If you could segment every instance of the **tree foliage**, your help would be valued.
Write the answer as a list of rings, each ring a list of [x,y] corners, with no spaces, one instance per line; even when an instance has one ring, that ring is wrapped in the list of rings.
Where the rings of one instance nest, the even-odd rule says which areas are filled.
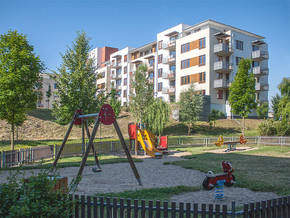
[[[14,150],[14,129],[15,125],[20,126],[25,121],[26,117],[25,112],[32,109],[36,108],[38,97],[40,96],[37,90],[41,87],[41,83],[39,74],[44,68],[44,66],[37,55],[34,52],[33,46],[29,44],[26,35],[20,34],[16,31],[10,31],[9,29],[8,33],[0,36],[0,119],[6,120],[11,126],[11,131],[12,135],[11,140],[11,149]]]
[[[264,119],[268,117],[269,106],[268,102],[264,102],[264,103],[258,106],[257,107],[256,111],[258,116],[260,117],[258,118]]]
[[[59,74],[56,71],[57,89],[56,94],[58,95],[59,99],[53,103],[53,114],[56,118],[58,123],[64,125],[70,122],[74,114],[75,110],[80,109],[86,114],[95,113],[99,111],[100,107],[104,100],[102,95],[95,96],[98,90],[96,84],[97,76],[95,72],[94,60],[89,58],[89,51],[91,50],[90,39],[84,32],[77,32],[77,36],[71,47],[69,47],[64,55],[62,55],[62,65],[57,69]]]
[[[279,111],[278,113],[279,107],[279,103],[281,98],[279,94],[276,94],[276,95],[272,97],[271,101],[272,105],[272,109],[273,115],[275,120],[279,120]]]
[[[202,110],[203,106],[203,97],[200,95],[195,94],[195,91],[194,86],[190,86],[187,90],[181,93],[180,96],[179,105],[180,109],[179,111],[180,121],[186,123],[188,127],[188,135],[190,135],[190,130],[191,126],[195,124],[196,120],[197,122],[200,117],[200,114]]]
[[[229,100],[231,107],[233,113],[242,117],[243,119],[243,135],[244,133],[245,123],[245,119],[251,111],[251,110],[256,108],[256,103],[255,98],[256,100],[255,89],[255,81],[253,73],[251,71],[251,60],[247,59],[242,59],[239,64],[238,67],[237,73],[232,84],[231,85],[229,89]]]
[[[116,118],[118,117],[121,111],[121,103],[117,98],[117,93],[115,89],[112,89],[110,94],[110,98],[109,103],[112,107],[112,108],[114,111]]]
[[[149,80],[149,76],[147,72],[147,66],[143,64],[140,64],[137,69],[134,75],[133,76],[131,83],[132,84],[132,88],[130,96],[130,110],[133,114],[133,115],[137,120],[137,122],[144,122],[147,118],[147,114],[151,104],[152,104],[154,97],[153,85]]]
[[[287,123],[289,123],[290,117],[290,78],[283,78],[282,82],[280,83],[278,87],[280,91],[281,95],[278,106],[278,113],[279,117],[281,117],[282,122]]]
[[[147,126],[149,130],[157,135],[161,135],[166,125],[169,120],[169,111],[170,113],[169,105],[165,102],[162,100],[158,98],[155,98],[148,111],[146,122]]]
[[[48,89],[46,93],[47,100],[48,104],[48,108],[49,108],[50,96],[51,98],[52,94],[51,86],[49,83]]]

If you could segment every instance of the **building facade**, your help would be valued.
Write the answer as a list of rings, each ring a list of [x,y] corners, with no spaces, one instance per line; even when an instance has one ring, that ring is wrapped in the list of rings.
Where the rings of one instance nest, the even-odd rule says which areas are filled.
[[[42,87],[39,91],[41,92],[42,96],[42,97],[39,101],[38,99],[37,106],[39,108],[48,109],[52,109],[52,105],[54,100],[55,102],[58,98],[58,97],[55,93],[57,89],[57,85],[55,80],[54,78],[54,74],[50,73],[40,73],[40,77],[42,78]],[[48,93],[50,92],[51,94],[49,95]]]
[[[105,84],[105,88],[114,87],[117,91],[122,105],[129,104],[130,80],[130,75],[134,74],[139,64],[144,62],[148,67],[148,72],[150,79],[153,83],[155,96],[169,102],[177,102],[182,91],[186,90],[193,83],[198,93],[209,96],[210,109],[218,109],[224,112],[227,117],[232,117],[231,110],[228,100],[230,83],[231,85],[237,72],[237,67],[241,58],[248,58],[252,59],[252,70],[256,80],[256,99],[261,103],[268,101],[268,76],[269,72],[268,65],[268,45],[263,41],[264,37],[258,35],[247,31],[211,20],[208,20],[195,25],[180,24],[155,35],[157,40],[138,48],[132,48],[128,47],[110,55],[110,64],[111,68],[107,73],[109,78]],[[250,116],[257,116],[253,112]]]

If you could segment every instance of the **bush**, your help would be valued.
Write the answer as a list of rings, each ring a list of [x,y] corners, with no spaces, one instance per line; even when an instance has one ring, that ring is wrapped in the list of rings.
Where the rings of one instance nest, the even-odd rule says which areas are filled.
[[[19,178],[20,171],[16,172],[8,177],[8,183],[0,185],[0,217],[68,217],[72,211],[74,205],[73,201],[69,199],[68,190],[55,191],[51,191],[55,184],[56,184],[56,180],[52,180],[51,177],[48,177],[48,170],[41,170],[41,172],[34,176],[29,179],[29,182],[25,182],[24,178]]]
[[[290,136],[290,122],[286,123],[288,122],[278,121],[277,120],[276,129],[277,131],[277,135],[282,136]]]
[[[259,124],[258,128],[258,132],[260,136],[272,136],[277,135],[276,125],[274,121],[275,120],[267,120]]]

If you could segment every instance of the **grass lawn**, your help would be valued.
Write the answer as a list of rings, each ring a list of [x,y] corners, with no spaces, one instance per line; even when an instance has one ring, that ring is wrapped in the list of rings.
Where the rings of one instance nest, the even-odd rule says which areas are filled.
[[[82,160],[82,156],[77,156],[79,157],[64,157],[60,158],[57,164],[58,169],[59,168],[72,167],[79,167]],[[28,169],[35,169],[48,168],[52,167],[52,163],[54,162],[54,159],[50,159],[48,160],[44,160],[35,164],[9,168],[0,169],[0,171],[3,170],[9,170]],[[98,160],[99,158],[100,165],[105,164],[121,163],[128,162],[127,158],[121,158],[117,156],[100,154],[102,155],[98,155]],[[91,154],[87,159],[86,165],[94,165],[95,163],[94,157]],[[144,160],[133,158],[134,163],[135,162],[141,162]]]
[[[204,152],[210,148],[205,147],[177,148],[179,150],[191,152],[193,155],[186,156],[186,160],[171,162],[166,162],[163,164],[174,164],[189,169],[194,169],[203,172],[213,171],[215,173],[222,173],[221,162],[225,160],[229,161],[235,169],[234,175],[236,178],[236,187],[241,187],[248,188],[254,191],[274,192],[279,195],[290,195],[290,172],[289,168],[290,164],[290,147],[270,146],[255,146],[259,149],[241,152],[217,153]],[[212,147],[209,149],[217,149]]]

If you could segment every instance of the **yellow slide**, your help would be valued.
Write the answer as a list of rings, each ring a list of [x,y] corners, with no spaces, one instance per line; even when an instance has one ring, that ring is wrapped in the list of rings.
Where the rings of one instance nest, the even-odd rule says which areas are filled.
[[[143,139],[144,133],[142,130],[138,130],[138,136],[137,134],[138,140],[140,143],[145,152],[149,155],[154,158],[157,157],[162,157],[162,152],[158,150],[154,147],[153,147],[150,139],[148,140],[144,139],[145,137]]]

